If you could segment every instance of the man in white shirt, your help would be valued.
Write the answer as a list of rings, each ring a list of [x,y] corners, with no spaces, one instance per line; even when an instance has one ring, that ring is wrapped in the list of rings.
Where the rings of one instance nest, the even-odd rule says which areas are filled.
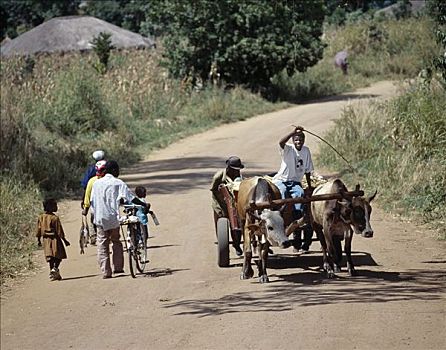
[[[109,244],[112,243],[113,261],[114,273],[123,273],[124,260],[123,257],[123,247],[120,241],[120,236],[119,207],[122,202],[131,202],[141,205],[147,206],[135,197],[130,191],[128,187],[122,180],[118,179],[119,173],[119,166],[117,161],[107,161],[106,165],[105,176],[95,181],[92,188],[91,197],[91,209],[94,214],[94,223],[97,227],[97,238],[98,260],[104,279],[113,277],[110,262]]]
[[[305,135],[302,127],[293,127],[293,130],[284,136],[279,142],[281,158],[281,164],[278,172],[273,179],[274,184],[279,188],[282,198],[286,198],[287,191],[292,198],[303,197],[304,193],[301,182],[305,174],[308,187],[311,188],[311,180],[310,176],[314,169],[310,149],[304,145],[305,139]],[[307,227],[304,231],[304,243],[301,244],[300,232],[295,232],[294,237],[294,245],[295,250],[304,253],[308,252],[309,247],[311,243],[312,229]],[[302,204],[296,203],[294,206],[293,219],[299,219],[303,214]],[[292,137],[292,144],[286,142]]]

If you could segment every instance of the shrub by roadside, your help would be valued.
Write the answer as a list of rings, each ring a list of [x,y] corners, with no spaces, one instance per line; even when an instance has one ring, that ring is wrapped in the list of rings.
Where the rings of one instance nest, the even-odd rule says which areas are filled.
[[[411,217],[418,213],[418,218],[438,229],[439,236],[446,240],[446,162],[444,157],[446,153],[446,119],[444,115],[446,108],[446,91],[439,85],[426,85],[421,82],[410,86],[404,94],[385,103],[345,109],[340,119],[335,122],[335,127],[327,133],[326,138],[332,145],[352,163],[358,174],[350,173],[341,159],[334,154],[327,146],[322,145],[319,156],[321,163],[343,173],[351,186],[359,182],[369,189],[377,188],[379,193],[378,199],[386,208]]]

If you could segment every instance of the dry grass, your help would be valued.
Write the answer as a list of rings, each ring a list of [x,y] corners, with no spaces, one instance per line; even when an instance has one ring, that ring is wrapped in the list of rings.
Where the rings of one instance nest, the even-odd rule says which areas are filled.
[[[352,162],[357,172],[345,175],[352,185],[359,182],[370,189],[377,187],[380,193],[378,199],[387,209],[402,212],[407,216],[416,217],[438,229],[440,239],[446,239],[446,162],[444,158],[446,151],[446,119],[443,114],[446,109],[446,92],[438,85],[427,85],[422,82],[410,86],[403,95],[386,103],[369,106],[362,106],[346,109],[334,128],[326,135],[329,142],[348,159]],[[348,171],[344,163],[326,147],[322,147],[320,153],[321,162],[340,171]]]

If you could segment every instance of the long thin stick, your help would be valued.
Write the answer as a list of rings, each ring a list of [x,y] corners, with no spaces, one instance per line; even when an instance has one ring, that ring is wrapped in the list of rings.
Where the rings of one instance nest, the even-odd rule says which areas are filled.
[[[347,164],[353,172],[353,173],[357,174],[356,170],[354,168],[346,158],[339,152],[329,143],[321,137],[314,133],[306,129],[304,129],[302,130],[314,136],[319,139],[325,143],[337,153]],[[293,125],[291,126],[295,127],[297,126]]]

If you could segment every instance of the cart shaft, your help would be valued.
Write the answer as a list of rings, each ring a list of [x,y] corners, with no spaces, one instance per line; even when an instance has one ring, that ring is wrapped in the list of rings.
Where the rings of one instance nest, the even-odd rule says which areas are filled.
[[[360,190],[353,191],[341,193],[328,194],[314,195],[307,198],[303,197],[293,198],[289,198],[273,200],[270,202],[260,202],[256,203],[252,202],[250,204],[250,209],[253,210],[271,208],[276,207],[280,207],[286,204],[305,203],[316,201],[330,200],[339,199],[343,199],[347,197],[356,197],[364,195],[364,191]]]

